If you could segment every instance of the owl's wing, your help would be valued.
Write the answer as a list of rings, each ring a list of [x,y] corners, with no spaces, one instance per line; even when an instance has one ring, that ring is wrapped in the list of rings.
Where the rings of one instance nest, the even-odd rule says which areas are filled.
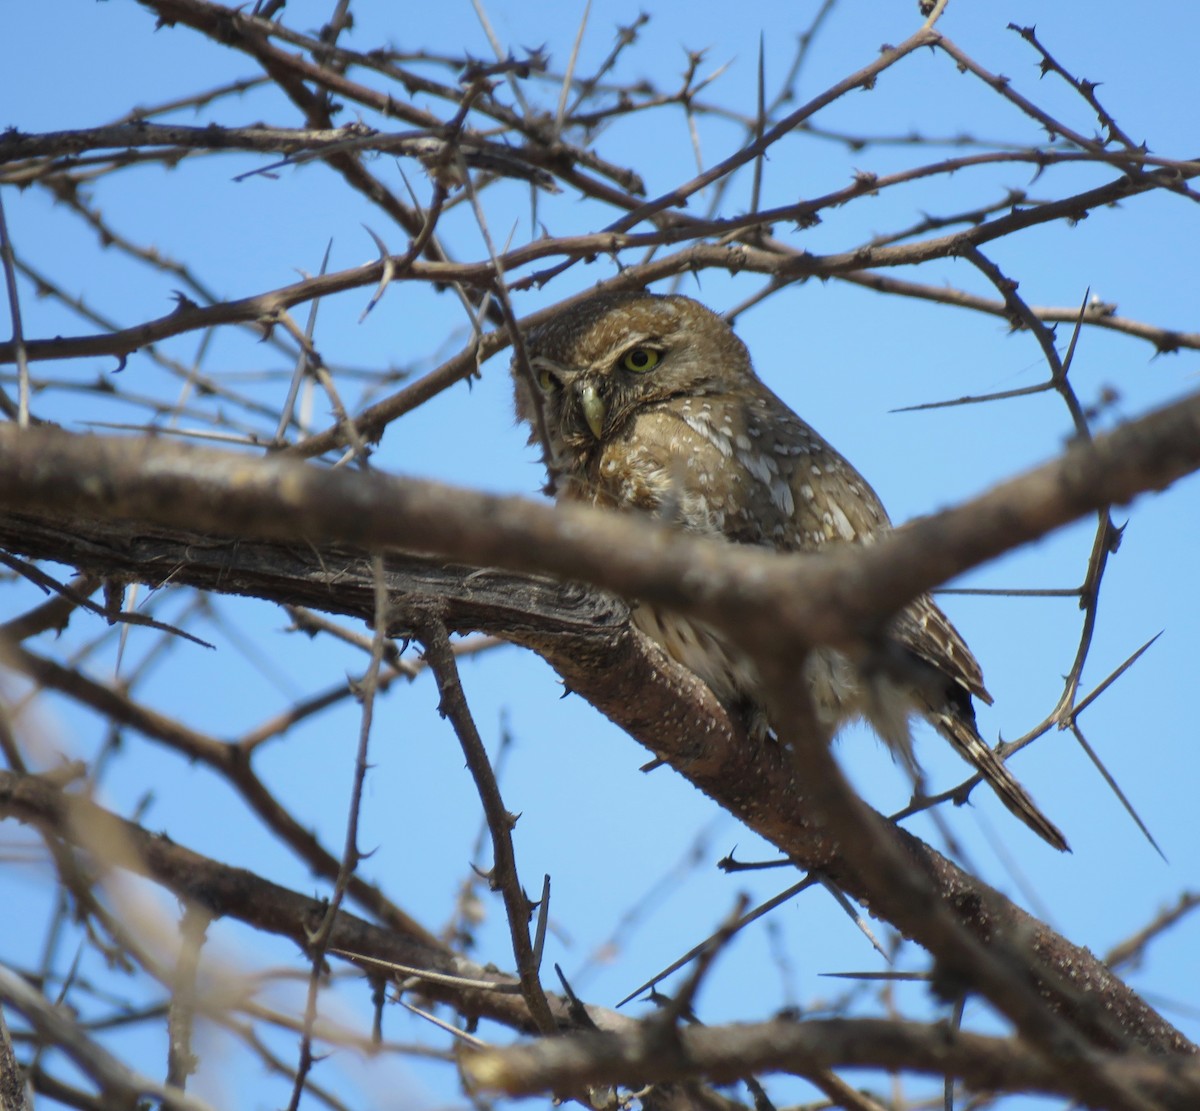
[[[776,453],[787,458],[787,475],[795,504],[793,546],[805,551],[821,547],[826,543],[870,543],[892,526],[879,497],[855,468],[803,422],[790,415],[776,424]],[[984,686],[981,668],[960,634],[928,595],[922,595],[897,615],[890,628],[895,641],[969,692],[990,705],[993,699]]]
[[[798,525],[829,542],[869,543],[890,528],[883,506],[869,485],[843,460],[826,457],[821,464],[825,480],[812,499],[797,500]],[[922,595],[895,616],[890,629],[893,638],[914,655],[930,664],[960,686],[990,705],[994,701],[984,685],[981,668],[965,642],[948,618],[928,595]]]
[[[922,595],[897,615],[891,628],[895,639],[915,655],[931,664],[941,672],[987,704],[991,705],[994,700],[984,685],[980,666],[961,636],[946,616],[928,595]]]

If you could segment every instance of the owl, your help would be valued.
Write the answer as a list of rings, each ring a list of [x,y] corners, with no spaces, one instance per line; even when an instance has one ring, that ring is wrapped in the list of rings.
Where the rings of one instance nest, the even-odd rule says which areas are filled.
[[[814,552],[838,544],[869,544],[892,526],[878,496],[858,472],[757,377],[745,346],[722,318],[691,298],[635,292],[594,296],[530,331],[525,338],[528,373],[513,363],[518,415],[545,433],[556,498],[642,514],[689,533],[788,552]],[[900,611],[888,629],[889,667],[868,674],[842,652],[820,647],[809,653],[802,669],[818,719],[831,736],[845,722],[862,717],[907,758],[907,719],[914,714],[926,719],[983,776],[1010,810],[1054,847],[1065,851],[1067,843],[977,731],[971,696],[992,703],[977,662],[955,627],[927,594]],[[770,730],[752,661],[711,626],[653,605],[633,603],[632,621],[677,661],[699,676],[731,711],[741,713],[754,733]]]

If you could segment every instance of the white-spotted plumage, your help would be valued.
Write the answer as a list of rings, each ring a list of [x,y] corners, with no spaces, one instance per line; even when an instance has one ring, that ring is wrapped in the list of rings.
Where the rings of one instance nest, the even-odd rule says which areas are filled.
[[[591,297],[527,334],[530,381],[514,366],[519,415],[537,427],[536,409],[549,435],[553,477],[558,498],[652,515],[663,522],[699,534],[789,551],[813,551],[827,544],[870,543],[891,525],[877,495],[853,467],[763,384],[753,370],[746,348],[719,316],[687,297],[629,293]],[[804,668],[816,712],[831,732],[855,716],[870,719],[882,736],[908,757],[905,720],[911,712],[924,717],[983,775],[1009,809],[1056,848],[1066,849],[1066,841],[977,733],[971,696],[991,702],[978,664],[964,641],[932,599],[922,595],[895,617],[889,632],[893,668],[874,668],[869,676],[840,652],[821,648],[810,653]],[[752,664],[710,627],[675,613],[636,603],[632,619],[674,658],[699,675],[730,708],[749,708],[752,728],[766,730]]]

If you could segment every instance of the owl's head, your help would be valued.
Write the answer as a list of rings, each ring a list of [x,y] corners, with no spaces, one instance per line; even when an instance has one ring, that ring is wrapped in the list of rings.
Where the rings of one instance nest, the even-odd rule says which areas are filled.
[[[597,295],[567,310],[526,334],[526,347],[532,382],[513,365],[518,416],[536,427],[537,411],[541,412],[557,465],[584,462],[597,446],[619,435],[634,415],[644,408],[674,397],[726,392],[752,371],[747,350],[722,318],[691,298],[632,292]]]

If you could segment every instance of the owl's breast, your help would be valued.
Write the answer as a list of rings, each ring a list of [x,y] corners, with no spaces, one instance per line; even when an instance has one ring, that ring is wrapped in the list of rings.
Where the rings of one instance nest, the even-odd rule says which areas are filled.
[[[740,521],[743,509],[728,479],[727,460],[718,442],[692,426],[678,413],[678,405],[668,402],[645,407],[605,440],[589,461],[570,496],[602,506],[644,513],[672,526],[707,535],[727,535]]]
[[[760,393],[674,396],[642,407],[582,458],[564,496],[602,506],[645,513],[669,525],[706,535],[788,551],[817,549],[830,542],[863,542],[888,525],[886,515],[870,487],[821,437],[764,389]]]

